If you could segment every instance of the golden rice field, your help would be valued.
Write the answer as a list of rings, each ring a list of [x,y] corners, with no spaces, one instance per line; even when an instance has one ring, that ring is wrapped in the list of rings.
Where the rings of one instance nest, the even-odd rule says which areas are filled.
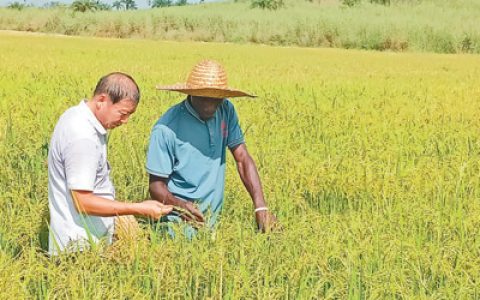
[[[480,58],[474,55],[403,54],[323,49],[279,48],[264,46],[59,37],[8,33],[2,32],[0,40],[0,299],[35,299],[332,299],[480,299]],[[236,173],[233,158],[229,157],[224,210],[220,224],[215,233],[203,232],[191,242],[182,238],[172,240],[143,223],[145,237],[136,242],[125,241],[108,248],[100,247],[87,253],[51,259],[46,254],[48,204],[46,158],[50,136],[59,115],[67,108],[90,96],[99,77],[114,70],[127,72],[137,80],[142,92],[141,104],[128,124],[110,133],[109,155],[118,198],[137,201],[148,197],[145,154],[151,127],[165,109],[183,99],[179,94],[155,91],[155,84],[183,81],[192,66],[203,58],[216,59],[225,65],[232,86],[256,92],[258,99],[234,99],[250,150],[258,165],[267,199],[284,227],[283,232],[256,234],[251,202]]]

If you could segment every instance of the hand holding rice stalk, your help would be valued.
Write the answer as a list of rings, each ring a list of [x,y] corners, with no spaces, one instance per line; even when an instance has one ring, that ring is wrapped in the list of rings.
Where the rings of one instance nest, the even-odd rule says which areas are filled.
[[[184,207],[178,206],[173,206],[173,212],[180,217],[187,223],[198,229],[204,226],[205,222],[203,214],[199,211],[198,207],[195,203],[189,202],[185,202]]]

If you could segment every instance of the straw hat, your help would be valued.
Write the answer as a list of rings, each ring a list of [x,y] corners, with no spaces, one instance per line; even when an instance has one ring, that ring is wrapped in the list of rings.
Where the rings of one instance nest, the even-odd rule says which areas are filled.
[[[247,96],[250,97],[257,97],[247,93],[227,86],[227,76],[225,70],[218,62],[210,60],[204,60],[194,66],[189,75],[186,83],[178,83],[173,85],[163,86],[157,86],[156,88],[160,90],[177,91],[189,95],[194,96],[216,98],[226,98]]]

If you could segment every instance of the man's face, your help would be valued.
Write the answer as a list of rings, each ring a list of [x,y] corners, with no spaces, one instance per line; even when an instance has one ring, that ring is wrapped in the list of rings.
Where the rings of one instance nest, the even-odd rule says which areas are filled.
[[[124,99],[114,104],[108,96],[106,96],[99,101],[99,106],[97,114],[97,117],[105,129],[112,129],[124,124],[127,122],[131,114],[135,112],[137,106],[136,102],[129,99]]]
[[[199,115],[202,120],[207,120],[213,117],[219,105],[221,105],[223,101],[223,99],[215,98],[203,97],[191,96],[191,102],[193,107]]]

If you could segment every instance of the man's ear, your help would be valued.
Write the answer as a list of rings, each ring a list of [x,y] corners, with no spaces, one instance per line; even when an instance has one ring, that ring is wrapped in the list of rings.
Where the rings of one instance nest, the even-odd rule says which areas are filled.
[[[98,95],[97,101],[99,102],[103,102],[101,103],[105,102],[105,104],[108,100],[108,95],[104,93],[100,93],[102,94]]]
[[[97,110],[99,109],[107,103],[108,99],[108,95],[104,93],[100,94],[95,97],[95,103]]]

